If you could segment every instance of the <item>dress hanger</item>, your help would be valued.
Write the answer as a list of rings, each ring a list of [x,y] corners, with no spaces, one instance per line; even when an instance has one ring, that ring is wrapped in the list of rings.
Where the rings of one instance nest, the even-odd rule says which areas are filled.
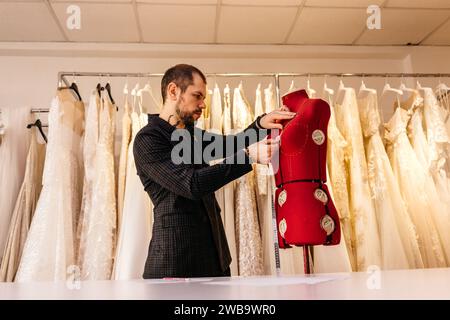
[[[334,90],[328,87],[327,80],[327,79],[325,75],[324,81],[323,92],[325,92],[329,94],[330,95],[334,95]]]
[[[390,85],[387,81],[387,77],[385,80],[385,85],[382,92],[381,96],[384,96],[387,92],[391,92],[396,93],[396,97],[397,107],[399,107],[401,106],[399,96],[402,95],[403,95],[403,91],[399,89],[393,88]]]
[[[140,96],[142,96],[141,92],[148,92],[153,102],[158,108],[160,111],[161,109],[161,105],[159,101],[157,100],[153,94],[153,92],[150,83],[150,79],[146,84],[143,89],[139,90],[140,94]]]
[[[332,100],[333,95],[334,97],[334,90],[328,87],[327,81],[327,77],[325,75],[324,80],[322,95],[324,96],[327,95],[328,101],[328,102],[331,106]]]
[[[43,133],[42,124],[39,118],[35,121],[35,123],[29,124],[27,126],[28,129],[33,128],[31,127],[36,126],[38,129],[46,144],[48,142],[47,138],[44,132]]]
[[[128,76],[127,76],[125,85],[124,86],[123,90],[123,94],[128,96],[129,92],[128,87]]]
[[[294,78],[291,82],[288,92],[288,93],[292,92],[296,90],[296,88],[294,80]]]
[[[112,96],[111,89],[111,87],[109,79],[108,80],[106,85],[105,86],[106,91],[107,89],[108,95],[113,105],[114,104],[115,106],[115,102]]]
[[[340,80],[336,96],[336,101],[339,101],[339,99],[344,91],[347,89],[344,84],[342,79],[342,75]]]
[[[67,87],[63,86],[58,87],[58,90],[65,89],[70,89],[75,93],[75,97],[80,101],[82,101],[82,98],[79,92],[78,86],[77,86],[74,75],[73,76],[73,80],[70,86]]]
[[[131,91],[131,96],[133,97],[132,102],[132,108],[134,112],[136,109],[136,101],[138,93],[139,87],[139,83],[137,83],[133,89]]]
[[[358,96],[360,96],[364,93],[368,93],[375,94],[378,92],[376,90],[371,88],[367,88],[364,81],[364,77],[361,81],[361,87],[360,85]]]
[[[404,91],[402,92],[408,91],[406,92],[411,92],[416,93],[417,91],[416,89],[407,87],[404,82],[402,76],[400,87],[399,85],[399,90]]]
[[[312,87],[311,89],[310,81],[310,77],[308,74],[307,85],[307,91],[308,95],[310,98],[314,98],[316,94],[316,89],[315,91]]]

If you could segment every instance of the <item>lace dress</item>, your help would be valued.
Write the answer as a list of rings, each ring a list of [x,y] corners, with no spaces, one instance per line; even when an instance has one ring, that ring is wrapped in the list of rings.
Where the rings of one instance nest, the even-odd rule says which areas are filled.
[[[408,139],[406,132],[406,127],[410,116],[407,111],[399,107],[397,107],[393,116],[385,126],[387,130],[385,134],[388,143],[387,148],[388,154],[393,171],[398,183],[402,197],[416,229],[419,247],[423,261],[425,267],[442,267],[446,266],[446,261],[441,239],[435,224],[433,217],[441,210],[439,200],[432,179],[417,159],[416,155]]]
[[[426,132],[427,140],[430,152],[429,165],[429,169],[434,181],[441,200],[446,207],[447,217],[450,221],[450,178],[447,174],[446,169],[446,164],[450,161],[449,154],[447,153],[450,143],[450,139],[447,133],[445,124],[441,117],[441,108],[431,88],[424,88],[424,115],[426,127]]]
[[[333,195],[333,199],[338,212],[342,228],[342,233],[347,249],[350,262],[353,270],[356,270],[355,253],[354,222],[351,216],[348,191],[346,169],[348,165],[348,161],[350,154],[349,145],[346,141],[337,127],[334,111],[334,108],[331,102],[331,98],[328,98],[331,113],[328,125],[327,163],[327,167],[329,175],[330,183]]]
[[[96,173],[95,160],[96,162],[96,152],[99,135],[99,123],[100,97],[98,92],[95,88],[91,93],[88,106],[86,111],[85,128],[83,148],[83,157],[85,173],[84,178],[82,200],[79,220],[77,228],[77,241],[79,245],[76,249],[76,255],[77,265],[81,266],[83,264],[82,260],[86,244],[85,226],[89,225],[92,212],[93,185]]]
[[[336,123],[345,140],[349,145],[348,147],[350,151],[346,165],[346,172],[349,195],[351,218],[354,224],[354,236],[355,242],[354,246],[355,266],[356,271],[366,271],[369,266],[374,265],[381,266],[381,257],[379,228],[370,191],[367,168],[367,163],[364,148],[362,130],[355,92],[353,88],[345,88],[342,104],[335,104]]]
[[[244,276],[263,275],[262,244],[255,197],[254,178],[253,171],[235,180],[235,198],[236,236],[237,250],[239,257],[239,275]],[[233,103],[233,128],[236,132],[244,130],[252,122],[253,118],[241,92],[242,88],[237,88],[234,90]]]
[[[115,108],[103,90],[102,92],[99,115],[99,134],[98,141],[95,152],[94,173],[92,184],[92,205],[89,211],[84,214],[88,216],[82,226],[82,240],[84,243],[84,249],[81,253],[80,260],[82,263],[82,280],[106,280],[110,279],[113,265],[113,257],[116,238],[116,228],[117,218],[115,189],[114,154]],[[85,144],[90,142],[86,140]]]
[[[84,108],[82,101],[75,101],[70,89],[58,90],[56,98],[52,102],[48,116],[49,130],[43,177],[43,186],[24,247],[16,278],[17,282],[34,281],[65,281],[72,271],[79,275],[79,269],[75,264],[74,249],[77,245],[75,238],[76,222],[80,211],[83,175],[82,167],[81,140],[83,132]]]
[[[423,268],[423,263],[417,241],[417,235],[414,226],[403,202],[398,184],[395,178],[379,132],[379,128],[381,123],[377,101],[377,93],[370,93],[364,98],[358,101],[359,108],[365,143],[365,148],[367,160],[369,184],[372,198],[374,202],[379,228],[381,244],[381,252],[382,264],[380,267],[387,270],[394,269]]]

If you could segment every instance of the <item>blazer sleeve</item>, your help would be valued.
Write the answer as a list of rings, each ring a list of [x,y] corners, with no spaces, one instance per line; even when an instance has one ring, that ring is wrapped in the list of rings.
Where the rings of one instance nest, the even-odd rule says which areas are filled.
[[[269,130],[265,129],[260,129],[256,124],[257,119],[245,129],[237,134],[223,135],[203,130],[197,128],[194,130],[201,130],[200,136],[202,136],[203,150],[209,146],[213,149],[215,144],[217,152],[208,153],[209,159],[212,160],[230,157],[241,149],[248,147],[248,146],[261,140],[267,136]]]
[[[206,194],[214,192],[230,182],[251,171],[252,169],[251,161],[243,150],[239,151],[227,158],[222,162],[214,165],[201,168],[195,168],[194,165],[185,163],[175,164],[171,158],[171,145],[166,141],[160,138],[154,133],[147,132],[139,134],[136,136],[133,148],[134,157],[138,175],[149,178],[163,187],[178,195],[191,199],[197,200],[202,198]]]

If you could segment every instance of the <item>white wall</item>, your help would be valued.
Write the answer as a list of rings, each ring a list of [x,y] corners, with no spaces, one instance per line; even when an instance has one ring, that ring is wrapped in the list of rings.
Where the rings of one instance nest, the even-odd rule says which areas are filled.
[[[225,72],[360,72],[450,72],[450,47],[388,47],[338,46],[284,46],[234,45],[184,45],[106,44],[18,43],[0,43],[0,107],[18,107],[23,106],[48,107],[57,85],[57,72],[62,71],[129,72],[143,72],[162,73],[169,67],[177,63],[190,63],[196,65],[206,73]],[[78,78],[77,81],[85,101],[99,79],[95,78]],[[249,99],[252,103],[256,84],[261,81],[264,85],[272,80],[265,78],[244,79],[244,87]],[[114,77],[111,81],[114,95],[120,106],[122,89],[127,79]],[[381,91],[385,79],[368,78],[365,82]],[[310,84],[320,92],[323,85],[323,78],[312,78]],[[209,79],[210,83],[216,80],[223,85],[226,81],[232,86],[237,85],[240,79]],[[159,99],[159,79],[152,79],[151,83],[155,94]],[[292,78],[281,78],[281,93],[287,89]],[[346,84],[359,87],[360,79],[345,79]],[[148,79],[128,79],[131,87],[138,81],[144,86]],[[294,79],[298,87],[305,87],[305,79]],[[336,87],[338,79],[328,79],[329,86]],[[434,85],[438,79],[425,80],[425,84]],[[393,84],[398,85],[400,79],[392,79]]]

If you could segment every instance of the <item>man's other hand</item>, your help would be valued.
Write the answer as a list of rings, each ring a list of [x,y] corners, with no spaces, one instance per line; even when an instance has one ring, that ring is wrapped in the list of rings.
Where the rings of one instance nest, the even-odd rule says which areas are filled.
[[[252,161],[257,163],[264,164],[269,164],[273,155],[276,154],[279,148],[279,144],[280,140],[279,135],[277,138],[271,139],[266,138],[260,141],[249,146],[247,150],[248,155]]]
[[[275,110],[263,116],[260,121],[260,125],[265,129],[283,129],[283,126],[279,122],[283,120],[289,120],[295,117],[296,113],[292,112],[290,112],[288,108],[284,106],[283,107],[277,110]]]

